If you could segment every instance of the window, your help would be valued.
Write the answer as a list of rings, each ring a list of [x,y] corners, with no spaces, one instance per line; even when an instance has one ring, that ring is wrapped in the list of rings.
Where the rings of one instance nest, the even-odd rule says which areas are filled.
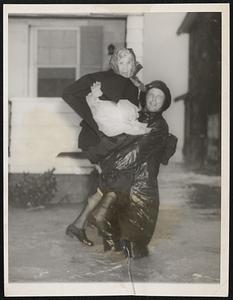
[[[34,68],[34,85],[33,96],[44,97],[61,97],[64,88],[74,81],[75,81],[79,74],[80,65],[79,67],[79,28],[75,29],[41,28],[34,28],[35,49],[33,49],[35,54]]]
[[[103,68],[103,58],[104,54],[103,41],[103,26],[89,26],[69,27],[47,27],[31,26],[30,43],[30,64],[29,87],[29,95],[33,97],[61,97],[63,92],[64,88],[85,74],[101,71]]]
[[[75,80],[75,68],[54,68],[50,67],[52,68],[38,68],[38,80],[37,93],[38,97],[60,97],[65,87],[67,86]]]
[[[63,91],[65,87],[75,80],[76,76],[77,58],[77,30],[56,30],[52,29],[48,30],[43,30],[38,30],[38,47],[38,52],[37,60],[38,58],[37,75],[38,80],[37,91],[37,95],[40,97],[52,97],[61,96]]]

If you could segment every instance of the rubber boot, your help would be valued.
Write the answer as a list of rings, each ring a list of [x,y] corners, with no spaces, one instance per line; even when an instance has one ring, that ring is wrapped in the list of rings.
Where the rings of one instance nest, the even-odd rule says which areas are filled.
[[[103,196],[103,197],[99,206],[94,214],[91,219],[91,223],[99,230],[102,236],[109,240],[112,237],[110,232],[111,230],[111,224],[108,217],[111,213],[111,209],[117,198],[115,193],[114,192],[110,192]]]

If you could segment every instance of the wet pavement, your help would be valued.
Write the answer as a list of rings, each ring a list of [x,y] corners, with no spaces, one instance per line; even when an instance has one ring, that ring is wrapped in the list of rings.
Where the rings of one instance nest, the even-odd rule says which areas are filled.
[[[101,240],[94,228],[88,228],[87,234],[96,244],[92,247],[86,246],[77,241],[66,236],[64,232],[66,227],[82,208],[82,204],[62,204],[39,210],[29,211],[17,208],[9,208],[9,282],[112,282],[129,281],[131,274],[133,281],[148,282],[159,282],[176,283],[180,282],[195,283],[218,283],[220,278],[220,177],[216,176],[201,175],[186,171],[179,165],[171,165],[167,167],[162,167],[159,175],[160,207],[158,222],[152,239],[149,245],[150,256],[130,261],[131,273],[129,273],[129,262],[121,253],[113,252],[104,252]]]

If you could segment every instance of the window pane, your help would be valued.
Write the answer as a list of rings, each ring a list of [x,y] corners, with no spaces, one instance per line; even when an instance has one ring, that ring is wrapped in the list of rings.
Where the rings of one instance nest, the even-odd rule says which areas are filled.
[[[75,80],[75,68],[38,68],[38,97],[61,97],[63,92],[64,88],[70,84]]]
[[[75,65],[77,62],[77,30],[38,30],[38,65],[51,65],[55,66],[58,65],[68,65],[66,64]]]
[[[40,64],[44,64],[49,65],[51,64],[50,60],[51,62],[50,55],[50,49],[48,48],[43,47],[42,49],[42,47],[38,49],[38,63]]]
[[[88,73],[97,72],[97,71],[101,71],[102,67],[103,49],[103,28],[100,26],[82,26],[81,28],[80,45],[81,49],[80,58],[80,75],[82,76]]]

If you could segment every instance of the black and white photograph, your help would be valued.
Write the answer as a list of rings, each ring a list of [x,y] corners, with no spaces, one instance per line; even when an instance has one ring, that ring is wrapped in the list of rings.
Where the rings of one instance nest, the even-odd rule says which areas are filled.
[[[105,295],[204,296],[228,296],[229,215],[229,3],[208,4],[52,4],[4,5],[4,190],[4,278],[5,296],[72,296]]]

